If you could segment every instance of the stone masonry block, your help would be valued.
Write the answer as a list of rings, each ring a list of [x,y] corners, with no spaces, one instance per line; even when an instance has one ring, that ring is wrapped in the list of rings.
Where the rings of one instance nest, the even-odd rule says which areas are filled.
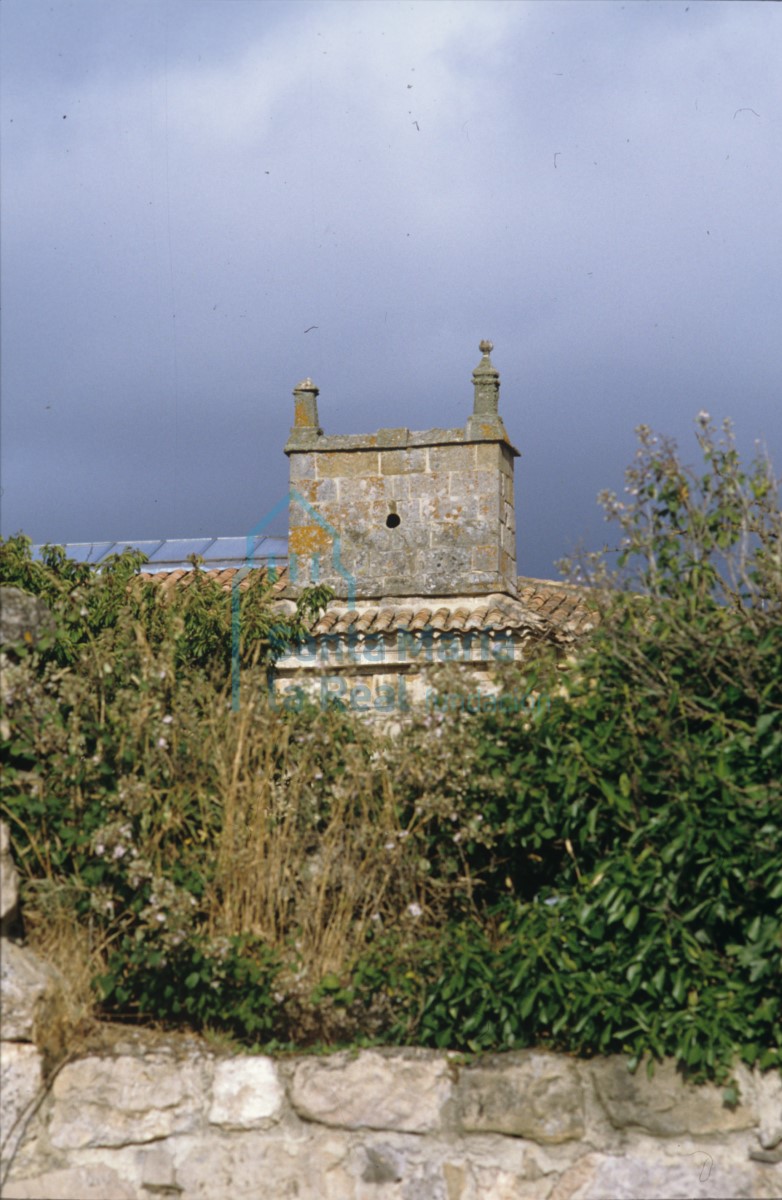
[[[318,476],[324,478],[359,478],[369,476],[377,476],[379,472],[379,453],[374,450],[362,450],[364,451],[324,453],[318,456]]]
[[[735,1200],[777,1200],[780,1195],[779,1179],[771,1176],[768,1168],[746,1160],[746,1149],[738,1153],[735,1147],[718,1146],[708,1142],[700,1147],[690,1142],[692,1148],[671,1158],[659,1150],[651,1155],[636,1143],[620,1154],[594,1151],[579,1157],[575,1163],[563,1172],[554,1188],[548,1195],[548,1200],[627,1200],[656,1197],[712,1200],[716,1197],[730,1197]]]
[[[410,438],[410,431],[406,428],[398,428],[382,428],[378,430],[376,437],[378,447],[402,447],[407,446]]]
[[[269,1057],[253,1056],[244,1056],[226,1059],[217,1063],[212,1087],[212,1102],[208,1116],[209,1123],[232,1129],[265,1128],[280,1118],[284,1097],[284,1093],[274,1062]]]
[[[467,1068],[461,1074],[456,1096],[456,1104],[459,1126],[466,1132],[492,1132],[532,1139],[540,1143],[557,1144],[584,1136],[584,1103],[580,1078],[576,1066],[562,1056],[532,1052],[521,1052],[506,1059],[490,1060],[490,1065]]]
[[[375,475],[366,475],[368,476],[339,478],[338,484],[340,504],[345,505],[367,500],[379,499],[386,496],[386,482],[382,477]]]
[[[57,994],[63,986],[63,981],[58,971],[30,950],[25,949],[4,937],[0,957],[0,1033],[5,1041],[33,1042],[38,1028],[46,1024],[47,1013],[56,1002]]]
[[[478,497],[478,515],[484,526],[494,531],[500,522],[502,501],[497,490],[491,494]]]
[[[417,558],[418,576],[422,581],[424,595],[428,595],[451,591],[459,591],[471,565],[470,548],[448,546],[421,551]]]
[[[511,450],[507,445],[503,444],[502,448],[502,456],[500,464],[500,470],[512,480],[514,475],[514,456]]]
[[[449,478],[447,473],[433,472],[423,475],[410,475],[409,480],[409,496],[414,499],[441,494],[447,494]]]
[[[334,479],[302,479],[291,484],[291,490],[297,493],[307,502],[319,510],[323,504],[336,502],[338,498],[338,482]],[[296,507],[296,500],[294,496],[292,503]],[[310,514],[306,514],[308,520]]]
[[[35,1176],[8,1180],[3,1187],[3,1200],[40,1200],[45,1197],[49,1200],[135,1200],[140,1194],[137,1188],[129,1181],[122,1178],[118,1171],[106,1165],[93,1162],[86,1166],[78,1165],[43,1171]],[[174,1196],[180,1192],[169,1190],[168,1195]],[[145,1195],[153,1195],[147,1191]]]
[[[657,1065],[653,1078],[649,1079],[644,1070],[631,1075],[623,1058],[614,1057],[607,1059],[595,1059],[590,1064],[590,1072],[598,1098],[614,1128],[624,1129],[635,1126],[654,1136],[722,1134],[752,1127],[757,1117],[748,1106],[740,1105],[732,1109],[725,1106],[721,1088],[711,1084],[693,1085],[684,1081],[671,1060]]]
[[[321,555],[330,550],[333,544],[333,536],[319,524],[312,522],[306,525],[292,526],[289,535],[289,552],[301,559],[317,554]]]
[[[12,928],[16,919],[18,908],[18,875],[14,861],[11,854],[10,843],[10,833],[8,825],[0,820],[0,936],[6,936]]]
[[[449,493],[452,497],[465,496],[479,496],[499,493],[499,477],[489,471],[475,471],[453,471],[449,477]]]
[[[445,526],[478,520],[480,515],[480,504],[477,496],[468,496],[455,498],[445,494],[421,497],[418,503],[418,513],[422,522]],[[430,532],[435,533],[435,527],[430,525]]]
[[[515,550],[515,531],[511,531],[506,525],[501,525],[501,548],[510,554]]]
[[[369,1128],[423,1133],[438,1130],[441,1125],[441,1111],[451,1096],[452,1084],[447,1062],[427,1057],[406,1059],[401,1056],[389,1057],[373,1051],[361,1051],[356,1058],[339,1053],[325,1059],[313,1059],[297,1064],[290,1089],[290,1099],[297,1112],[307,1120],[348,1129]]]
[[[195,1059],[174,1063],[169,1056],[147,1057],[120,1056],[112,1058],[87,1057],[67,1064],[56,1077],[52,1089],[54,1103],[49,1132],[52,1145],[63,1150],[143,1144],[195,1129],[200,1124],[203,1101],[203,1083],[200,1063]]]
[[[340,504],[327,509],[324,515],[343,537],[350,535],[354,538],[361,538],[364,533],[371,533],[382,517],[383,522],[388,511],[388,502],[365,499]]]
[[[380,457],[380,470],[385,475],[391,475],[415,473],[424,473],[427,469],[427,452],[425,448],[413,448],[415,449],[381,450]]]
[[[471,566],[473,571],[488,574],[496,574],[500,566],[500,559],[498,548],[492,545],[474,546],[471,556]]]
[[[433,472],[462,472],[471,471],[475,468],[476,456],[476,446],[473,444],[458,445],[431,446],[428,450],[429,469]]]
[[[447,548],[458,546],[462,547],[468,552],[486,536],[486,532],[475,522],[463,522],[455,521],[449,524],[443,523],[434,523],[429,528],[430,545],[432,549],[440,547]]]
[[[387,491],[387,495],[394,499],[407,499],[410,495],[410,477],[403,475],[385,476],[385,482]]]
[[[318,456],[312,453],[294,453],[290,454],[289,458],[290,470],[290,480],[293,487],[297,481],[316,479],[316,463]]]
[[[43,1083],[42,1060],[41,1055],[35,1046],[29,1043],[2,1041],[0,1045],[0,1099],[2,1103],[2,1124],[0,1128],[0,1170],[12,1156],[24,1132],[23,1115],[39,1093]]]
[[[485,442],[476,444],[476,468],[496,472],[505,469],[505,458],[501,443],[493,442]]]
[[[403,548],[389,548],[384,550],[378,549],[372,556],[370,560],[370,568],[372,576],[376,575],[380,578],[393,578],[398,580],[404,578],[411,569],[411,561],[409,553]]]

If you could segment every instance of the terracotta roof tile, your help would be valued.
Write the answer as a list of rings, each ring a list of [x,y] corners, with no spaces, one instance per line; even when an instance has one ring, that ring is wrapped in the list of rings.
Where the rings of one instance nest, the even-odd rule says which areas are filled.
[[[369,632],[373,625],[377,616],[378,610],[368,610],[360,614],[355,624],[355,628],[363,633]]]
[[[429,624],[432,610],[425,607],[416,611],[409,624],[411,631],[419,631],[424,628]]]
[[[465,622],[464,629],[470,631],[480,629],[484,627],[486,619],[488,615],[488,607],[484,605],[476,608],[470,614]]]
[[[289,585],[289,577],[287,567],[269,569],[264,567],[250,567],[239,567],[217,568],[200,571],[201,578],[216,583],[225,591],[230,591],[234,584],[235,577],[239,576],[239,588],[243,591],[258,577],[265,582],[269,582],[272,594],[277,595]],[[196,574],[192,568],[176,568],[170,571],[157,570],[153,572],[141,571],[139,576],[143,581],[151,582],[167,591],[174,586],[192,586]]]
[[[396,613],[389,626],[389,629],[395,630],[404,629],[411,629],[414,615],[414,610],[408,607],[403,607],[392,611]]]
[[[452,612],[451,616],[450,627],[451,631],[458,632],[464,629],[470,614],[469,609],[462,607]]]
[[[326,611],[318,620],[312,631],[319,634],[327,634],[332,632],[338,621],[338,614],[333,611]]]
[[[429,623],[437,632],[445,632],[449,629],[451,612],[449,608],[445,607],[440,607],[432,613]]]
[[[398,610],[389,607],[385,607],[378,610],[375,620],[374,627],[375,632],[381,633],[392,627]]]

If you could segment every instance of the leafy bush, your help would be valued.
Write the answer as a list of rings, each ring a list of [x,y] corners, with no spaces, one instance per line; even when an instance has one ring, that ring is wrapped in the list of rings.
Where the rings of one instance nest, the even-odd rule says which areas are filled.
[[[166,948],[140,936],[136,936],[125,935],[109,957],[106,970],[97,980],[105,1011],[116,1017],[127,1014],[173,1024],[186,1023],[194,1029],[226,1033],[248,1042],[272,1040],[278,1025],[277,1006],[273,990],[280,963],[263,943],[239,937],[218,941],[191,937],[174,947]]]
[[[234,615],[235,596],[200,569],[202,560],[191,555],[193,570],[190,586],[167,590],[138,574],[147,556],[130,548],[103,561],[99,569],[68,559],[62,546],[43,546],[41,561],[32,559],[30,539],[21,534],[0,542],[0,585],[14,586],[48,601],[58,621],[57,638],[47,656],[63,666],[75,663],[83,649],[99,638],[108,656],[120,656],[140,637],[153,646],[173,640],[175,665],[187,671],[200,670],[225,672],[233,657],[233,628],[236,623],[241,635],[238,651],[242,665],[272,664],[289,643],[296,643],[305,635],[307,620],[325,606],[331,594],[324,586],[304,589],[291,616],[283,616],[271,606],[274,572],[250,571],[238,587],[238,612]]]
[[[250,1044],[374,1039],[483,1050],[547,1044],[583,1054],[674,1055],[695,1077],[725,1076],[735,1055],[764,1068],[782,1063],[782,884],[778,864],[782,816],[782,533],[777,484],[763,461],[742,469],[727,430],[721,441],[704,416],[699,425],[703,473],[682,466],[675,447],[643,430],[625,501],[604,496],[608,516],[621,525],[623,543],[614,569],[602,555],[577,564],[598,624],[589,642],[566,664],[544,655],[508,670],[507,687],[545,700],[524,711],[421,713],[392,739],[339,710],[278,711],[266,701],[265,665],[277,651],[281,626],[262,587],[244,593],[241,704],[234,712],[226,679],[231,647],[228,601],[201,578],[170,602],[134,576],[138,563],[122,556],[98,577],[54,551],[36,565],[23,538],[0,544],[0,577],[47,597],[58,619],[58,637],[40,650],[17,648],[3,730],[6,771],[2,801],[25,877],[27,922],[34,937],[67,908],[88,936],[103,1013],[222,1030]],[[303,605],[283,635],[299,637],[308,613]]]
[[[702,478],[680,464],[674,448],[642,429],[639,457],[628,475],[629,503],[605,496],[608,515],[622,522],[624,542],[617,570],[610,574],[601,555],[587,563],[599,626],[588,647],[567,667],[542,658],[528,667],[524,685],[547,700],[519,718],[501,709],[451,722],[434,713],[414,754],[408,741],[402,768],[416,813],[425,810],[424,839],[432,874],[463,880],[461,912],[453,889],[440,937],[413,948],[408,975],[397,982],[394,1036],[474,1050],[548,1044],[580,1053],[674,1054],[695,1076],[724,1075],[734,1054],[763,1068],[782,1064],[782,878],[779,867],[782,821],[782,534],[776,484],[764,461],[743,472],[729,437],[720,442],[702,419],[699,438],[707,467]],[[389,968],[393,952],[376,947],[357,970],[358,993]]]

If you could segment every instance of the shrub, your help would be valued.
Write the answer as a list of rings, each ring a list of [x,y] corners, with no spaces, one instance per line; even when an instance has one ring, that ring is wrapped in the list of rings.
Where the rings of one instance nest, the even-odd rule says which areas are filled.
[[[24,538],[0,544],[0,577],[48,597],[59,620],[57,640],[37,650],[18,648],[2,735],[7,763],[1,799],[24,875],[30,930],[39,937],[48,912],[70,910],[92,946],[102,1012],[113,1016],[216,1028],[252,1044],[374,1039],[483,1050],[547,1044],[583,1054],[674,1055],[695,1077],[725,1076],[735,1055],[764,1068],[780,1064],[782,912],[778,851],[782,836],[782,536],[777,484],[765,462],[742,469],[727,430],[721,441],[704,416],[698,424],[704,471],[682,467],[675,447],[644,430],[624,502],[605,495],[607,513],[623,530],[618,561],[597,555],[577,565],[598,619],[594,635],[569,664],[544,656],[508,670],[508,688],[545,699],[526,711],[420,713],[394,738],[384,737],[347,712],[309,708],[280,712],[267,703],[265,664],[305,627],[306,604],[289,625],[279,624],[263,588],[245,593],[240,706],[234,712],[226,676],[231,654],[230,603],[201,578],[171,602],[134,577],[138,562],[122,556],[98,577],[54,551],[33,564]]]
[[[479,909],[453,932],[458,951],[449,943],[447,971],[437,954],[424,989],[418,1035],[428,1041],[477,1049],[546,1042],[582,1052],[672,1053],[697,1074],[724,1072],[733,1052],[764,1067],[782,1064],[782,894],[778,850],[782,837],[782,537],[777,488],[765,462],[744,473],[729,439],[719,444],[704,419],[699,437],[707,469],[701,478],[681,466],[673,448],[642,429],[638,461],[627,476],[631,499],[625,506],[606,496],[609,515],[620,521],[625,532],[618,577],[597,576],[595,598],[602,619],[590,646],[566,672],[545,661],[530,667],[526,686],[549,697],[522,722],[501,712],[476,716],[463,810],[483,815],[480,836],[468,818],[460,848]],[[445,829],[437,826],[431,861],[440,862]],[[452,740],[453,756],[462,754],[463,729]]]

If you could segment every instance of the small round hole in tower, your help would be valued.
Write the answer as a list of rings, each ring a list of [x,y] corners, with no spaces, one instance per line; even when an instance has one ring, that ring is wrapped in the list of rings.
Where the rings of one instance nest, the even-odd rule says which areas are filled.
[[[401,519],[397,513],[391,512],[386,519],[386,526],[390,529],[396,528],[401,524]]]

